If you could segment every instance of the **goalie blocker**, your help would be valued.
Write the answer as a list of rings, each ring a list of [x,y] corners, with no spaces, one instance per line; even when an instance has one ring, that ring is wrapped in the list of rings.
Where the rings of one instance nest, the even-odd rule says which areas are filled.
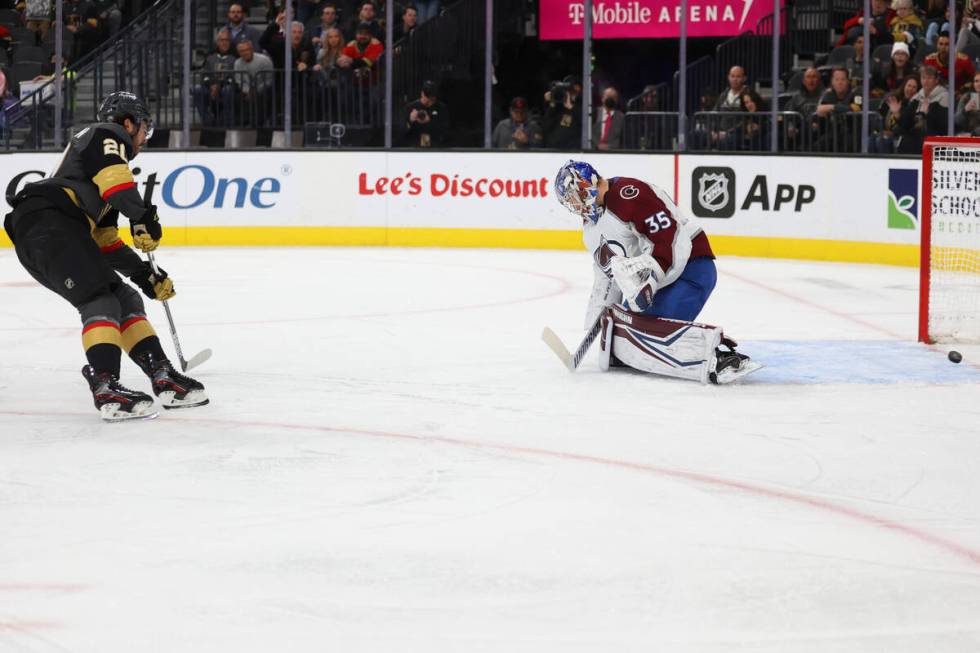
[[[655,374],[707,383],[724,384],[729,383],[760,369],[762,365],[735,351],[736,342],[724,336],[721,328],[705,324],[660,318],[627,311],[614,307],[606,309],[602,319],[599,366],[604,372],[620,363],[635,369]]]

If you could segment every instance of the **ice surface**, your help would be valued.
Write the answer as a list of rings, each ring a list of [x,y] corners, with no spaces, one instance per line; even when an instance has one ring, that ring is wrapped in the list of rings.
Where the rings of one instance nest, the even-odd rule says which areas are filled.
[[[548,324],[572,347],[579,338],[592,273],[586,253],[374,249],[178,249],[160,251],[159,263],[173,275],[179,295],[171,302],[186,357],[211,346],[215,356],[194,373],[209,387],[211,406],[165,413],[152,422],[109,425],[99,421],[83,379],[77,315],[63,300],[33,284],[10,250],[0,250],[0,652],[262,651],[477,652],[605,651],[834,653],[980,651],[980,348],[959,347],[965,362],[953,366],[942,351],[915,345],[917,274],[914,269],[728,258],[719,261],[720,283],[700,319],[719,324],[767,367],[738,386],[712,387],[625,372],[599,373],[593,351],[578,373],[569,374],[538,338]],[[172,350],[161,306],[149,311],[167,349]],[[148,388],[134,366],[124,361],[123,382]]]

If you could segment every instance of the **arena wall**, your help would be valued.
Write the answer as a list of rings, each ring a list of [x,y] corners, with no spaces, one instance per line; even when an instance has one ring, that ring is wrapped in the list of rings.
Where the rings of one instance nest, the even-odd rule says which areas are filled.
[[[554,174],[570,155],[557,153],[285,151],[147,152],[134,161],[140,192],[159,207],[167,245],[388,246],[484,247],[581,249],[579,219],[563,210],[555,200],[551,184]],[[590,154],[585,157],[603,174],[633,176],[653,181],[679,199],[679,205],[707,231],[718,254],[913,265],[918,263],[918,212],[921,183],[920,161],[908,159],[645,154]],[[56,165],[59,154],[11,154],[1,158],[8,193],[39,177]],[[5,235],[0,235],[0,244],[10,246]]]

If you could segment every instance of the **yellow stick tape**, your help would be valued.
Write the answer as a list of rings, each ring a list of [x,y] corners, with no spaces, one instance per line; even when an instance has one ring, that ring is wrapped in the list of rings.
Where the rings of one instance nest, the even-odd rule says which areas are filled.
[[[345,246],[460,247],[583,250],[581,231],[426,228],[402,227],[235,227],[165,227],[163,246]],[[916,267],[919,263],[919,247],[915,245],[809,239],[708,235],[715,254],[722,255],[898,265]],[[10,247],[10,242],[5,233],[0,230],[0,246]],[[120,235],[130,244],[128,229],[120,229]]]

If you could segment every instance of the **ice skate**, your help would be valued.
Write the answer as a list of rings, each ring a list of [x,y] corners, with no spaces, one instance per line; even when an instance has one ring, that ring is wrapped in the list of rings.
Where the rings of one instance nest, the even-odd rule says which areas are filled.
[[[158,414],[154,406],[152,397],[142,392],[131,390],[121,385],[116,377],[107,372],[96,373],[91,366],[87,365],[82,368],[82,373],[87,381],[92,392],[95,405],[99,411],[103,420],[112,422],[133,419],[154,419]]]
[[[737,352],[734,348],[737,343],[723,336],[722,343],[727,348],[727,352],[720,347],[716,349],[716,369],[709,374],[709,378],[712,383],[720,385],[731,383],[762,368],[762,364],[751,360],[749,356]]]
[[[144,352],[138,356],[136,362],[152,381],[153,391],[165,409],[186,408],[204,405],[209,403],[203,384],[175,370],[168,359],[158,359],[150,352]]]

